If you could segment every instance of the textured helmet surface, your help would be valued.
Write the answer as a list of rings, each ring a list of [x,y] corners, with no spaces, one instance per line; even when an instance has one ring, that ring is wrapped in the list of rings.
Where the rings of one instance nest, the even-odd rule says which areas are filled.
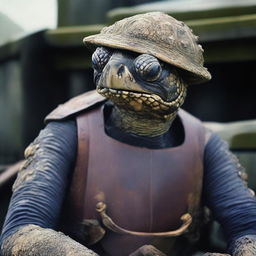
[[[202,47],[198,43],[198,37],[193,34],[191,29],[185,24],[166,14],[159,12],[150,12],[145,14],[141,14],[126,18],[119,21],[110,26],[103,28],[99,34],[94,35],[84,38],[84,42],[88,47],[93,46],[105,46],[119,49],[123,49],[139,53],[145,53],[150,54],[165,62],[175,66],[185,71],[184,74],[185,78],[189,84],[201,83],[211,79],[211,75],[204,66],[203,51]]]

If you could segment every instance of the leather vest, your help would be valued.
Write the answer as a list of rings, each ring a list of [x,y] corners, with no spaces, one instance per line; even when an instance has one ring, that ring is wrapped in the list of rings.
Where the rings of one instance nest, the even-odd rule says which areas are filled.
[[[107,207],[107,213],[116,224],[126,230],[132,230],[136,232],[165,232],[179,228],[182,224],[180,219],[183,214],[189,213],[192,217],[192,223],[190,230],[196,225],[196,219],[200,207],[203,170],[203,154],[205,142],[205,131],[201,122],[181,109],[178,114],[183,125],[185,137],[183,143],[177,147],[161,149],[151,149],[133,146],[118,141],[106,135],[104,131],[104,120],[102,107],[97,108],[77,115],[78,139],[78,148],[76,164],[68,197],[68,209],[70,213],[69,225],[77,224],[87,220],[97,220],[106,231],[105,235],[99,242],[104,251],[103,255],[128,255],[143,245],[152,244],[166,252],[171,248],[164,248],[164,244],[170,244],[169,239],[155,236],[138,236],[130,234],[120,234],[104,227],[100,214],[96,209],[96,205],[102,201]]]

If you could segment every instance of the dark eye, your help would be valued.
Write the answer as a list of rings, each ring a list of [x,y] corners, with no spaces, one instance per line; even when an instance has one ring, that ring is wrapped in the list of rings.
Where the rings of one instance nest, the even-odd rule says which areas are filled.
[[[135,59],[134,63],[136,72],[145,80],[150,81],[154,81],[158,79],[161,74],[162,70],[161,66],[158,60],[154,57],[150,55],[146,54],[142,54]]]
[[[102,71],[109,60],[112,54],[112,52],[111,50],[104,47],[98,47],[95,51],[92,56],[92,65],[93,69],[94,69],[101,72]]]

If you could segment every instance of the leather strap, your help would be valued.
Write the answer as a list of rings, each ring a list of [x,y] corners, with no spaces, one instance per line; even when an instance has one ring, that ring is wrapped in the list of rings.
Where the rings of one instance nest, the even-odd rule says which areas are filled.
[[[89,136],[88,137],[89,130],[88,119],[83,116],[85,115],[80,115],[76,118],[77,126],[78,145],[77,152],[77,157],[74,171],[72,180],[71,189],[69,194],[70,210],[72,210],[72,216],[75,221],[84,219],[83,218],[84,198],[86,189],[87,169],[88,164]]]
[[[87,111],[94,108],[99,105],[103,104],[105,100],[107,99],[102,96],[95,91],[97,90],[92,90],[80,95],[79,95],[60,105],[49,114],[46,116],[45,121],[47,124],[49,121],[58,120],[62,120],[72,116],[76,114],[81,113],[84,111]]]
[[[108,216],[106,212],[107,206],[103,202],[99,202],[96,206],[96,209],[99,213],[101,217],[103,224],[110,230],[111,230],[116,233],[127,235],[131,235],[145,237],[162,237],[160,238],[176,237],[181,235],[185,233],[192,222],[192,218],[190,214],[188,213],[182,215],[180,219],[182,222],[182,224],[178,229],[170,231],[164,232],[140,232],[128,230],[123,228],[119,226]]]

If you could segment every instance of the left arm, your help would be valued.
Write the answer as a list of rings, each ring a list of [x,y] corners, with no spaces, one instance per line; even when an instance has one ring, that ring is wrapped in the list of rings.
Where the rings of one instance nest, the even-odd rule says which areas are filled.
[[[241,170],[241,166],[236,158],[229,150],[227,144],[216,135],[212,135],[207,144],[205,149],[204,164],[205,169],[204,184],[204,190],[203,192],[205,204],[212,210],[214,216],[220,223],[224,229],[225,234],[228,240],[228,250],[230,254],[240,256],[251,256],[256,255],[256,200],[242,180],[240,176]]]

